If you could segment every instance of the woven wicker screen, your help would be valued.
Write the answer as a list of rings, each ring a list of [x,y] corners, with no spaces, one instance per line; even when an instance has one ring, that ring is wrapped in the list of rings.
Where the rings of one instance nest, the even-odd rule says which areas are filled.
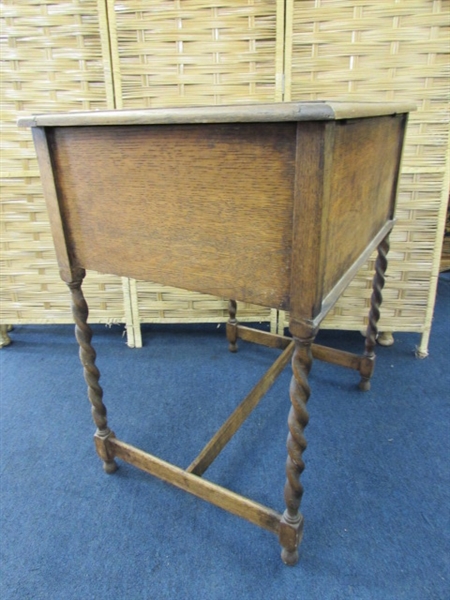
[[[398,225],[394,231],[382,321],[383,329],[424,332],[422,348],[426,348],[434,300],[448,186],[448,126],[449,2],[440,0],[341,1],[337,0],[255,0],[211,2],[204,0],[84,0],[48,1],[8,0],[3,4],[2,69],[2,294],[1,323],[71,322],[67,291],[59,279],[30,134],[14,125],[19,113],[105,108],[128,108],[298,99],[415,100],[419,110],[411,116],[399,196]],[[151,284],[90,273],[85,285],[93,322],[127,322],[130,343],[139,345],[140,322],[220,321],[226,319],[226,301]],[[361,271],[325,324],[330,328],[362,329],[366,317],[372,272],[370,263]],[[254,306],[239,306],[240,320],[268,320],[274,328],[278,315]],[[286,322],[281,314],[279,327]]]
[[[1,322],[6,323],[67,323],[72,321],[67,287],[60,280],[30,131],[16,127],[17,115],[41,112],[97,109],[112,107],[112,96],[105,81],[98,7],[96,1],[44,2],[30,2],[26,0],[8,0],[2,6],[2,84],[1,88],[2,120],[1,197],[2,201],[1,284]],[[125,322],[124,303],[120,278],[92,273],[86,282],[85,290],[91,309],[91,321]]]
[[[166,106],[225,104],[244,102],[282,100],[280,92],[277,97],[276,75],[282,73],[283,55],[283,30],[277,32],[277,22],[283,24],[281,3],[271,0],[253,0],[212,2],[208,0],[145,1],[129,0],[108,3],[115,90],[118,105],[127,108]]]
[[[423,332],[421,351],[426,352],[437,281],[448,194],[449,77],[450,22],[449,2],[440,0],[376,1],[316,0],[297,2],[289,0],[287,6],[286,69],[286,99],[313,99],[336,98],[354,100],[409,100],[417,103],[418,111],[411,114],[404,156],[397,211],[398,222],[393,232],[380,326],[382,330]],[[324,323],[325,327],[352,329],[363,329],[370,299],[373,262],[364,267]]]

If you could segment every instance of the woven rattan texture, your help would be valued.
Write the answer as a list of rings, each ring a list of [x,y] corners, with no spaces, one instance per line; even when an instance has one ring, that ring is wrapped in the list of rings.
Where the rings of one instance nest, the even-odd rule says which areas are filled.
[[[1,283],[0,316],[1,322],[14,323],[71,322],[69,291],[60,280],[30,131],[16,127],[18,115],[42,112],[108,108],[97,4],[95,0],[85,0],[62,2],[32,2],[21,0],[9,0],[2,4],[2,84],[1,88],[2,120],[1,152],[2,202]],[[85,286],[86,293],[91,309],[91,320],[104,322],[125,321],[121,283],[119,278],[90,273]]]
[[[447,210],[447,214],[443,244],[442,254],[441,258],[440,271],[445,271],[450,270],[450,201]]]
[[[176,288],[164,287],[146,282],[137,281],[137,291],[139,302],[139,313],[141,322],[160,322],[171,323],[194,322],[214,322],[227,321],[229,317],[228,312],[228,301],[204,294],[184,291]],[[275,331],[276,327],[276,311],[273,311],[245,303],[239,303],[238,312],[240,321],[258,321],[271,322]]]
[[[237,2],[228,0],[217,2],[206,0],[147,1],[124,0],[115,2],[115,10],[109,24],[116,24],[112,32],[112,51],[117,90],[121,94],[122,107],[135,108],[191,104],[202,105],[258,101],[271,101],[275,100],[277,41],[280,45],[280,57],[282,57],[282,39],[277,40],[277,3],[271,0]]]
[[[40,1],[8,0],[2,4],[2,311],[2,322],[65,322],[71,319],[65,286],[60,282],[29,132],[15,127],[18,114],[86,109],[229,103],[282,100],[283,70],[285,74],[285,99],[415,100],[419,110],[411,116],[399,195],[398,224],[394,231],[382,321],[384,329],[418,331],[429,329],[445,216],[448,125],[449,0],[396,0],[386,1],[292,0],[282,1],[207,2],[202,0],[131,1],[95,0]],[[124,311],[137,320],[223,320],[226,314],[224,301],[139,282],[130,288],[132,299],[124,302],[120,279],[90,274],[86,283],[93,321],[124,321]],[[372,272],[371,263],[363,269],[330,316],[327,326],[359,329],[366,318]],[[240,316],[262,318],[261,309],[242,307]]]
[[[397,216],[398,222],[391,237],[387,283],[385,288],[381,324],[385,330],[425,331],[431,325],[431,311],[438,272],[448,186],[449,78],[449,2],[440,0],[374,1],[305,0],[301,2],[287,2],[286,89],[288,99],[338,99],[383,101],[392,100],[406,100],[416,102],[418,110],[410,116],[399,193]],[[324,326],[357,330],[364,325],[371,291],[372,263],[362,269],[326,321]]]

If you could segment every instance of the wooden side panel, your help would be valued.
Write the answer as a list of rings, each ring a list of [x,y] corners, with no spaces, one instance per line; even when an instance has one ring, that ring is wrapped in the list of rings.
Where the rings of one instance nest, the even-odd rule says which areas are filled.
[[[54,176],[45,128],[37,127],[33,129],[33,138],[38,159],[41,176],[41,181],[44,192],[50,222],[51,230],[56,252],[58,264],[62,278],[67,281],[71,280],[72,265],[68,251],[66,238],[57,197],[57,192],[55,186]]]
[[[326,255],[323,294],[329,293],[339,280],[351,267],[384,226],[387,221],[393,218],[399,166],[406,119],[405,115],[398,115],[336,122],[333,156],[333,166],[330,184],[330,191],[326,238]]]
[[[332,142],[336,123],[332,122],[307,122],[298,124],[296,148],[296,170],[293,223],[293,245],[290,302],[290,329],[293,334],[301,337],[302,323],[307,326],[320,311],[323,294],[324,248],[325,239],[322,233],[326,227],[328,203],[330,171],[332,167]]]
[[[58,194],[74,264],[103,272],[133,277],[273,307],[286,307],[289,292],[290,256],[292,241],[292,204],[295,164],[295,123],[275,124],[182,125],[53,128],[49,133]]]

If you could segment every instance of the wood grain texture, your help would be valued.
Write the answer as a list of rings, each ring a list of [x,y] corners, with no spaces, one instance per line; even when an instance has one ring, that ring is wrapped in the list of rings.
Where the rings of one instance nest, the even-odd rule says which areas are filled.
[[[136,278],[237,299],[275,308],[287,305],[289,289],[292,195],[294,172],[295,123],[263,124],[105,127],[101,128],[55,128],[51,135],[58,190],[70,247],[75,264],[89,269]]]
[[[330,292],[341,276],[348,271],[361,254],[388,221],[393,219],[397,182],[405,124],[404,115],[396,117],[380,117],[376,119],[357,119],[336,123],[333,153],[333,168],[331,172],[329,206],[329,213],[327,222],[324,282],[324,294]]]
[[[282,547],[282,560],[287,564],[292,566],[299,560],[298,547],[301,541],[303,530],[303,517],[299,510],[303,492],[303,486],[300,477],[305,467],[303,459],[303,453],[306,449],[307,445],[304,432],[309,420],[308,412],[306,407],[310,394],[310,389],[308,377],[313,361],[311,348],[316,331],[310,331],[310,337],[305,339],[294,338],[295,349],[292,358],[292,377],[289,391],[291,403],[291,407],[288,418],[289,433],[287,439],[286,480],[284,490],[284,495],[286,506],[280,526],[280,543]]]
[[[46,132],[45,128],[33,128],[33,139],[38,159],[43,189],[49,217],[52,235],[57,257],[58,264],[62,278],[67,282],[72,281],[71,268],[72,264],[69,255],[69,251],[64,229],[55,182],[55,178],[53,170],[52,159],[50,154]]]
[[[150,281],[291,311],[292,334],[304,335],[292,329],[296,320],[318,325],[347,286],[386,224],[392,221],[402,143],[406,119],[404,115],[336,121],[315,121],[296,123],[241,123],[235,124],[72,127],[49,129],[49,137],[58,198],[71,265]]]
[[[290,303],[290,328],[292,334],[302,336],[309,326],[318,326],[381,240],[392,228],[402,147],[406,123],[406,115],[397,115],[328,122],[299,123],[297,133],[296,173],[294,199]]]
[[[18,126],[90,126],[117,125],[201,123],[266,122],[324,120],[342,119],[405,113],[416,109],[412,103],[402,102],[385,102],[381,103],[361,102],[336,102],[313,101],[309,102],[284,102],[266,104],[264,103],[236,105],[191,107],[81,112],[45,114],[19,118]]]
[[[315,325],[319,325],[332,307],[334,306],[341,295],[345,290],[353,279],[361,267],[368,262],[371,256],[380,243],[391,231],[395,224],[395,220],[388,220],[378,233],[365,248],[358,258],[353,262],[351,266],[334,285],[329,293],[324,295],[320,312],[313,321]]]
[[[260,504],[213,483],[187,472],[180,468],[121,441],[115,438],[111,438],[108,443],[115,456],[149,473],[190,493],[272,532],[277,533],[279,529],[281,514]]]
[[[291,313],[290,326],[291,333],[301,337],[304,333],[300,321],[311,321],[320,313],[323,294],[324,262],[326,238],[324,234],[328,220],[330,175],[333,164],[332,152],[335,127],[335,123],[310,122],[298,125],[296,144],[296,170],[292,227],[293,235],[290,294],[290,309]]]

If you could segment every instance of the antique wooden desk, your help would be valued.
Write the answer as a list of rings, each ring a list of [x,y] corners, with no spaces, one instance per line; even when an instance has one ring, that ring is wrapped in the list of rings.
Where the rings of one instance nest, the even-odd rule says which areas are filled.
[[[306,447],[304,432],[308,419],[306,405],[310,392],[307,379],[313,357],[358,370],[361,376],[360,387],[367,390],[374,365],[374,351],[390,232],[393,226],[396,189],[409,104],[302,103],[40,115],[19,120],[19,125],[32,127],[61,275],[70,288],[77,336],[95,424],[95,444],[107,473],[115,472],[117,457],[279,535],[284,562],[296,564],[304,521],[299,509],[303,489],[299,479],[304,467],[302,454]],[[282,354],[194,461],[184,470],[117,439],[108,426],[88,320],[88,309],[81,286],[87,268],[230,298],[230,318],[226,329],[231,351],[235,351],[238,338],[282,349]],[[286,510],[282,514],[203,479],[202,475],[291,359],[293,372],[290,388],[285,495]],[[360,356],[312,344],[320,323],[362,265],[377,247],[378,251],[364,354]],[[236,300],[290,311],[290,338],[264,333],[237,324]]]

